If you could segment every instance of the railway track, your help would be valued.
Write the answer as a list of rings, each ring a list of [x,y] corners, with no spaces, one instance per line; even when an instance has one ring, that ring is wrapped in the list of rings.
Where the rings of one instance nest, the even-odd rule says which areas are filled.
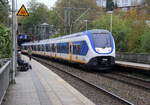
[[[117,80],[117,81],[125,83],[130,85],[135,86],[139,88],[141,88],[145,90],[150,91],[150,80],[146,80],[141,78],[131,76],[130,74],[130,76],[127,74],[125,74],[113,72],[114,73],[108,74],[100,74],[101,76],[112,79]]]
[[[94,88],[95,88],[100,91],[101,91],[107,95],[109,95],[109,97],[111,97],[116,100],[120,102],[121,104],[122,105],[134,105],[134,104],[125,99],[121,98],[121,97],[114,94],[99,86],[86,80],[79,76],[73,74],[69,72],[65,71],[62,69],[53,65],[51,65],[47,62],[45,62],[47,61],[39,58],[33,58],[40,62],[45,64],[51,67],[51,68],[59,70],[59,71],[67,74],[68,75],[72,76],[74,78],[78,79],[78,80],[83,82]]]

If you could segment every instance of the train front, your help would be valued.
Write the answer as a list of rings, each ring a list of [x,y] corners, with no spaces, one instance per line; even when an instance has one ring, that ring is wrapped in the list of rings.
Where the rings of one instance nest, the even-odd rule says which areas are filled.
[[[87,64],[91,67],[93,67],[97,69],[108,69],[114,66],[115,62],[115,45],[113,37],[111,33],[112,32],[110,32],[106,30],[92,30],[88,32],[87,33],[87,34],[89,38],[92,49],[92,50],[91,54],[89,58],[89,63]]]

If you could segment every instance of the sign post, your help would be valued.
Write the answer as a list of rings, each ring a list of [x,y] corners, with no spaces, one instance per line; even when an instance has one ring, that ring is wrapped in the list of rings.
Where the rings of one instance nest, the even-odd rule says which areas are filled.
[[[12,64],[13,62],[13,67],[12,74],[11,83],[15,83],[15,79],[16,67],[17,62],[16,59],[16,34],[17,26],[16,21],[16,17],[15,4],[15,0],[12,0],[12,29],[13,43],[13,47],[12,45],[13,49],[12,47],[13,53],[12,57],[13,56],[12,62],[13,60]]]
[[[12,0],[12,29],[13,43],[13,47],[12,45],[13,49],[12,47],[13,53],[12,58],[13,68],[12,72],[11,83],[15,83],[15,79],[16,71],[17,67],[16,69],[17,61],[17,39],[16,35],[17,29],[17,23],[16,12],[16,8],[14,7],[16,7],[15,3],[16,5],[15,0]],[[22,5],[17,14],[17,16],[29,16],[29,14],[26,9],[24,5]]]

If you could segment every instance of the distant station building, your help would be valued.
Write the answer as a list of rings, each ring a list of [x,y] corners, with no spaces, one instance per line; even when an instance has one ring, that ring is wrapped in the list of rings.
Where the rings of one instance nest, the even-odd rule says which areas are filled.
[[[36,40],[40,40],[47,39],[52,35],[53,35],[55,31],[54,26],[46,23],[41,23],[43,24],[35,25],[34,28],[34,39]]]
[[[123,9],[121,10],[125,10],[125,11],[130,9],[133,8],[137,7],[144,4],[145,2],[144,1],[146,0],[111,0],[115,3],[113,4],[117,4],[117,7]],[[108,0],[96,0],[97,5],[101,7],[106,8],[106,4]]]

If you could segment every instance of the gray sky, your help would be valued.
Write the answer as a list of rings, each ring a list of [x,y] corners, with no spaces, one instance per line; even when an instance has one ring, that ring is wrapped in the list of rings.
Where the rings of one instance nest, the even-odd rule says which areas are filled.
[[[43,3],[49,7],[47,8],[49,8],[53,7],[55,3],[57,0],[36,0],[39,2]],[[28,2],[31,0],[17,0],[17,9],[19,9],[23,3],[27,8]],[[12,2],[12,0],[8,0],[11,2]],[[11,4],[11,3],[10,2],[10,4]]]

